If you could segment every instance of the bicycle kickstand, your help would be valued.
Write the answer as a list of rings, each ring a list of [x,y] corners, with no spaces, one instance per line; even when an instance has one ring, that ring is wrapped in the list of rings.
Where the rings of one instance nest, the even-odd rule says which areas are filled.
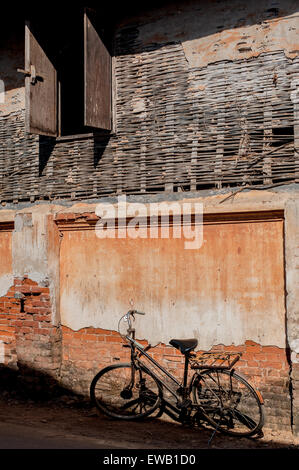
[[[208,447],[209,447],[218,429],[218,425],[213,431],[211,436],[208,442]]]

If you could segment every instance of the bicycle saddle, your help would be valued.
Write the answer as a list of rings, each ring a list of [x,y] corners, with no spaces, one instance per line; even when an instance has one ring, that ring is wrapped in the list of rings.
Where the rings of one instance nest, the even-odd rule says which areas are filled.
[[[196,339],[171,339],[169,342],[169,344],[173,346],[177,349],[179,349],[182,354],[185,354],[193,350],[194,350],[198,343],[198,340]]]

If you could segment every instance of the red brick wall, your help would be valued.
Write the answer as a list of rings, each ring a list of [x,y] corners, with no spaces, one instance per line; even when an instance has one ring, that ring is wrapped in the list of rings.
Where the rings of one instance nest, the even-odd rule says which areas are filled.
[[[60,366],[60,348],[61,344],[60,329],[52,325],[50,295],[48,287],[38,286],[37,283],[27,278],[23,279],[15,279],[14,284],[8,291],[5,296],[0,298],[0,339],[4,342],[5,350],[4,365],[12,368],[25,366],[34,370],[42,370],[51,375],[55,374]],[[19,299],[20,295],[23,299]]]
[[[246,341],[244,345],[239,346],[221,347],[221,349],[228,350],[237,350],[242,351],[242,355],[241,359],[236,365],[236,370],[240,372],[246,376],[251,384],[261,392],[264,400],[265,406],[266,422],[265,426],[275,429],[289,429],[291,421],[291,405],[289,385],[291,380],[289,379],[290,369],[288,359],[288,352],[284,349],[273,346],[263,346],[251,341]]]
[[[25,367],[33,371],[40,371],[54,377],[64,386],[72,390],[87,395],[92,377],[99,369],[117,361],[126,362],[130,359],[129,350],[122,347],[124,343],[118,333],[108,330],[89,328],[74,331],[66,327],[52,326],[49,288],[39,286],[34,282],[26,278],[22,280],[16,279],[6,295],[0,298],[0,337],[5,351],[4,364],[10,368]],[[251,341],[246,341],[245,345],[231,346],[216,345],[213,349],[221,350],[242,351],[242,359],[236,364],[236,369],[247,376],[251,383],[261,391],[265,402],[266,424],[269,428],[289,429],[291,418],[291,407],[289,385],[289,365],[286,350],[273,346],[263,346]],[[184,362],[183,356],[175,349],[170,346],[160,344],[149,351],[151,356],[166,366],[169,370],[181,380]],[[20,293],[24,296],[22,301],[14,297]],[[61,349],[61,332],[62,334],[62,352]]]
[[[291,421],[291,406],[289,388],[289,367],[286,350],[272,346],[263,346],[251,341],[246,341],[245,345],[231,346],[216,345],[213,349],[219,350],[242,351],[242,357],[235,367],[237,371],[245,375],[253,386],[259,389],[263,396],[265,404],[266,426],[273,429],[289,429]],[[115,362],[117,358],[121,362],[127,362],[130,358],[129,350],[122,347],[124,343],[117,332],[91,328],[85,328],[78,331],[74,331],[62,326],[63,349],[61,373],[63,384],[84,394],[88,393],[91,380],[95,373],[101,368]],[[177,350],[170,346],[161,344],[150,350],[150,355],[159,362],[166,366],[168,370],[182,380],[184,358]],[[148,344],[142,340],[142,344]]]
[[[0,361],[5,365],[12,367],[16,366],[17,361],[16,350],[16,345],[15,324],[18,320],[20,311],[19,301],[14,298],[14,287],[9,289],[6,295],[0,298],[0,340],[3,346],[4,357]]]
[[[34,371],[39,371],[54,377],[64,386],[82,394],[88,394],[90,382],[93,376],[99,369],[116,361],[124,362],[130,360],[129,350],[122,347],[124,343],[118,333],[108,330],[89,328],[74,331],[66,327],[53,327],[49,287],[38,286],[36,282],[26,279],[15,279],[14,284],[0,300],[0,339],[4,348],[4,365],[13,368],[24,368]],[[289,384],[289,365],[286,350],[273,346],[262,346],[250,340],[243,345],[231,346],[216,345],[213,349],[243,351],[242,359],[236,364],[236,369],[247,376],[251,383],[261,391],[265,402],[266,426],[273,428],[289,428],[291,420],[291,408]],[[178,351],[170,346],[161,344],[150,350],[151,356],[163,364],[180,379],[183,371],[184,358]],[[22,299],[17,298],[21,293]]]

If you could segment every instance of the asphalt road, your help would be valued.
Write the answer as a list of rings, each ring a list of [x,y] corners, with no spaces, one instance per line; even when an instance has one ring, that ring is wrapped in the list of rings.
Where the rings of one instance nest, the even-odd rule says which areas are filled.
[[[100,439],[96,439],[89,437],[81,436],[65,436],[62,431],[61,433],[53,432],[53,430],[47,430],[40,428],[35,428],[17,424],[5,422],[7,423],[0,423],[0,449],[107,449],[107,442]],[[109,448],[115,448],[109,441]]]
[[[49,402],[36,403],[31,400],[1,399],[0,393],[0,451],[6,449],[24,449],[89,450],[97,457],[104,452],[93,452],[98,449],[107,451],[111,449],[125,451],[153,449],[158,452],[165,449],[174,450],[190,451],[218,449],[284,449],[295,448],[299,451],[299,441],[292,436],[265,430],[264,438],[254,439],[238,439],[218,433],[208,427],[192,428],[168,421],[150,418],[141,422],[130,422],[119,420],[113,420],[98,413],[91,407],[79,401],[72,404]]]

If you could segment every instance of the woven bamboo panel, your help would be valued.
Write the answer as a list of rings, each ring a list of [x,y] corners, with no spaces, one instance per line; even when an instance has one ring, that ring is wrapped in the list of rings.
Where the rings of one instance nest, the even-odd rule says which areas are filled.
[[[294,104],[291,99],[292,82],[298,77],[299,59],[289,60],[282,51],[266,53],[250,60],[222,61],[202,68],[190,69],[181,44],[168,44],[161,48],[151,45],[146,48],[139,44],[134,29],[123,31],[117,38],[116,81],[116,132],[112,136],[63,141],[25,134],[23,110],[0,119],[0,201],[16,201],[43,198],[69,198],[76,199],[123,193],[134,194],[164,191],[190,191],[208,188],[234,187],[242,185],[263,185],[294,182],[298,176],[298,153],[294,153],[294,124]]]

